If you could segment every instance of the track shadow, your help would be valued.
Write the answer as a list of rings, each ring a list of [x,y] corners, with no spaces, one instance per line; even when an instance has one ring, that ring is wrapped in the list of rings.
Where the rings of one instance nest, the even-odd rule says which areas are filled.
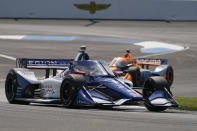
[[[127,106],[123,106],[107,107],[89,107],[85,106],[81,107],[77,106],[71,108],[67,108],[62,105],[56,104],[40,104],[35,103],[28,105],[31,106],[35,106],[46,107],[50,107],[62,109],[71,110],[86,110],[86,111],[88,110],[93,112],[96,111],[108,111],[112,112],[110,111],[125,112],[138,112],[155,113],[179,113],[177,114],[181,113],[179,114],[186,113],[191,114],[191,112],[190,111],[178,110],[172,109],[168,109],[164,111],[160,112],[154,112],[148,111],[145,107],[133,105]]]
[[[91,23],[84,25],[87,27],[94,25],[100,22],[92,19],[88,21],[92,22]]]
[[[135,106],[134,104],[134,106],[130,105],[132,106],[125,106],[127,107],[122,106],[108,107],[92,107],[82,106],[84,107],[80,106],[81,107],[77,106],[71,108],[67,108],[62,105],[52,104],[37,104],[33,103],[33,104],[28,105],[30,106],[34,106],[47,107],[51,107],[64,109],[69,110],[82,110],[97,111],[117,111],[121,112],[119,111],[124,112],[146,112],[148,111],[144,108]]]

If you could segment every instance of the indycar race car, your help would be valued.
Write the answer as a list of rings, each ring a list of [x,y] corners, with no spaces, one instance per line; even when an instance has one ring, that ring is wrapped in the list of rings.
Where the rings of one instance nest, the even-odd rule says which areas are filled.
[[[17,68],[12,69],[8,74],[6,79],[5,86],[5,91],[8,102],[12,104],[46,103],[62,104],[66,107],[87,106],[112,107],[127,104],[131,102],[135,102],[144,101],[145,105],[149,111],[162,111],[169,107],[177,107],[178,105],[176,101],[174,100],[167,82],[163,77],[151,77],[146,80],[142,93],[138,92],[135,88],[131,88],[133,84],[131,81],[117,77],[114,74],[109,68],[105,61],[87,60],[57,59],[39,59],[17,58]],[[32,72],[33,69],[37,69],[46,70],[45,78],[41,79],[36,78],[34,72]],[[50,76],[50,70],[53,70],[53,74],[54,75]],[[57,70],[62,70],[61,72],[57,73]]]
[[[114,71],[113,72],[122,76],[126,79],[127,79],[133,82],[134,86],[143,86],[145,81],[150,77],[155,76],[161,76],[167,80],[168,84],[168,86],[171,86],[173,82],[173,67],[167,64],[167,59],[156,59],[142,58],[138,58],[136,59],[132,57],[129,50],[127,50],[127,53],[122,57],[115,57],[111,62],[109,65],[110,69]],[[151,70],[149,69],[153,67],[157,67]]]

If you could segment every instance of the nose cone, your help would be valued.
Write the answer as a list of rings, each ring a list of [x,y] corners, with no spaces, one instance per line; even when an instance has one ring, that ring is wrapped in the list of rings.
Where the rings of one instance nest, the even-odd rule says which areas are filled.
[[[108,87],[109,89],[109,94],[111,91],[111,94],[109,95],[111,95],[115,94],[117,99],[128,99],[137,100],[141,100],[144,98],[141,95],[134,90],[129,87],[121,81],[115,78],[104,78],[106,79],[100,78],[99,81],[99,83],[104,85]]]

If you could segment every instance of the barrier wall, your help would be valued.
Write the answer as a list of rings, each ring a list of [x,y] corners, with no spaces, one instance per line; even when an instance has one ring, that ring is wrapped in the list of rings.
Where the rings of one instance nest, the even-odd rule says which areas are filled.
[[[0,18],[57,18],[80,19],[128,19],[149,20],[197,20],[197,0],[0,0]]]

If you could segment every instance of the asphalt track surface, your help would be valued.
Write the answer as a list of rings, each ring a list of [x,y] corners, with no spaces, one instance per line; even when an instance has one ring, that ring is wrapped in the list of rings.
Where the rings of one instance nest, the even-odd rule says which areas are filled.
[[[0,58],[0,131],[7,131],[13,130],[17,131],[52,130],[63,130],[74,131],[78,130],[87,131],[91,130],[100,131],[133,130],[137,131],[146,130],[161,130],[159,131],[174,130],[184,131],[187,130],[196,131],[197,127],[197,113],[193,112],[172,110],[171,109],[161,113],[155,113],[147,111],[145,108],[135,107],[122,107],[109,110],[81,108],[83,109],[66,109],[60,106],[52,105],[50,106],[33,104],[25,106],[23,105],[12,105],[7,103],[4,93],[4,80],[8,71],[15,66],[15,62],[4,58]],[[167,58],[170,64],[174,67],[175,73],[175,81],[172,90],[176,96],[197,96],[196,82],[197,78],[197,44],[197,22],[174,22],[168,23],[164,22],[112,21],[99,21],[93,24],[89,21],[58,20],[0,20],[0,35],[41,35],[64,36],[98,36],[128,38],[136,40],[157,41],[172,43],[184,46],[189,46],[189,50],[164,55],[154,56],[154,58]],[[0,54],[16,57],[50,58],[73,58],[81,45],[86,45],[88,48],[88,52],[92,59],[102,59],[109,61],[115,56],[121,56],[125,51],[125,49],[130,48],[134,56],[150,55],[148,54],[140,54],[140,47],[127,44],[117,43],[79,42],[38,41],[0,40]]]

